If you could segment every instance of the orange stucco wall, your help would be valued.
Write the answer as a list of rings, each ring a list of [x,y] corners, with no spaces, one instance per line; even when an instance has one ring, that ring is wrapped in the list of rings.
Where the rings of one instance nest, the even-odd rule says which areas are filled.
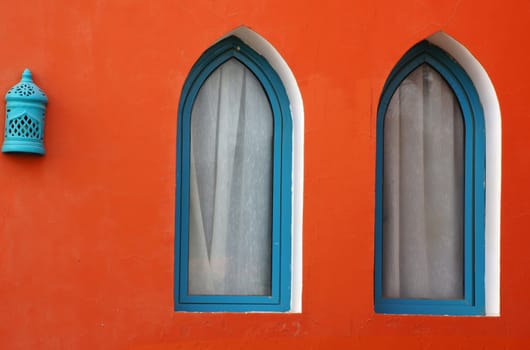
[[[528,1],[463,0],[375,1],[330,0],[326,1],[245,0],[111,1],[32,0],[0,2],[0,93],[5,92],[19,80],[23,67],[31,68],[36,82],[49,96],[45,139],[47,154],[43,157],[0,154],[0,349],[387,349],[522,349],[530,347],[530,264],[528,222],[530,216],[529,157],[530,6]],[[303,312],[299,314],[239,314],[177,313],[173,311],[173,265],[176,117],[181,88],[189,70],[198,56],[220,37],[238,26],[246,25],[272,43],[292,69],[305,103],[305,172],[303,238]],[[488,72],[497,92],[502,114],[503,137],[501,225],[501,317],[433,317],[377,315],[373,310],[373,245],[376,106],[386,77],[400,57],[414,44],[441,29],[468,48]]]

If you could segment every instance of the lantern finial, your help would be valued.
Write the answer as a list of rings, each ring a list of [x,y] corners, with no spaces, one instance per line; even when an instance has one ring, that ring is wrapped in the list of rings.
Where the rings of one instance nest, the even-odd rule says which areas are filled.
[[[26,82],[32,82],[32,75],[31,71],[27,68],[23,71],[21,81]]]

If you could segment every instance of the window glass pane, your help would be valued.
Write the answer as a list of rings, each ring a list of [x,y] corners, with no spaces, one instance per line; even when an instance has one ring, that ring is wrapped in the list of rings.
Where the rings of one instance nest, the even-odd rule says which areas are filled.
[[[395,92],[387,109],[384,121],[383,216],[382,240],[383,246],[382,277],[382,295],[386,298],[454,299],[462,299],[464,295],[463,286],[464,267],[463,258],[464,232],[464,127],[459,103],[446,81],[429,65],[423,64],[406,77]]]
[[[189,295],[271,295],[271,244],[273,137],[273,120],[272,111],[264,89],[252,72],[236,59],[230,59],[215,70],[202,86],[196,98],[191,115],[190,155],[189,240]]]

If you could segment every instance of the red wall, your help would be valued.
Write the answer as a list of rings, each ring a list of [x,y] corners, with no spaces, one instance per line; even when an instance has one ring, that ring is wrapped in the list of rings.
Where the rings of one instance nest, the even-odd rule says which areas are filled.
[[[370,349],[521,349],[530,347],[530,260],[527,221],[530,217],[529,156],[530,6],[527,1],[466,0],[438,1],[375,0],[371,1],[331,0],[325,1],[245,0],[113,1],[32,0],[0,2],[0,93],[17,83],[24,67],[32,69],[35,81],[49,96],[45,141],[47,154],[43,157],[0,154],[0,349],[343,349],[347,348]],[[299,314],[234,314],[178,313],[173,311],[173,265],[176,116],[181,87],[194,61],[217,39],[241,24],[249,27],[267,39],[289,64],[298,82],[305,108],[305,172],[303,238],[303,312]],[[386,77],[402,55],[417,42],[442,29],[469,49],[486,69],[497,91],[502,115],[503,137],[501,225],[501,317],[433,317],[376,315],[373,310],[373,244],[376,105]]]

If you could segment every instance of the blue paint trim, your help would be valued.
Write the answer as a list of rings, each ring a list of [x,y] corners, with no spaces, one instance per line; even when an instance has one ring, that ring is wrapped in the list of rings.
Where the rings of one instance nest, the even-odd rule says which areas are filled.
[[[278,75],[266,60],[234,35],[215,44],[202,55],[192,68],[183,88],[178,113],[177,140],[177,156],[175,221],[174,301],[175,311],[225,312],[272,311],[288,311],[290,307],[291,285],[291,256],[292,138],[292,121],[289,101],[284,87]],[[231,58],[235,58],[251,70],[260,82],[269,100],[273,114],[273,168],[272,251],[271,296],[208,296],[188,295],[188,238],[189,188],[190,120],[193,104],[200,89],[205,81],[218,67]]]
[[[376,188],[375,233],[374,290],[374,304],[376,313],[403,314],[462,315],[485,315],[485,235],[484,231],[485,219],[485,130],[483,112],[478,94],[469,76],[457,62],[442,50],[424,40],[407,52],[392,71],[385,84],[378,108],[376,138]],[[428,64],[439,72],[453,90],[460,104],[465,126],[465,161],[464,252],[464,298],[459,300],[390,299],[382,297],[382,209],[384,117],[393,94],[402,81],[414,70],[424,63]]]

